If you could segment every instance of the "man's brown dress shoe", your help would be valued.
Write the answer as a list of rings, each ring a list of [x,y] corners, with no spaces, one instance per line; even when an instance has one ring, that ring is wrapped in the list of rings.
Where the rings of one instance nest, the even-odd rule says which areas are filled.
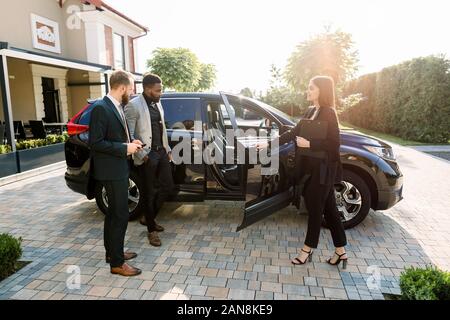
[[[129,260],[133,259],[137,257],[137,254],[133,252],[124,252],[124,260]],[[110,257],[106,257],[106,263],[110,263],[111,262],[111,258]]]
[[[148,233],[148,238],[150,245],[158,247],[161,246],[161,241],[159,237],[157,232],[155,231]]]
[[[125,263],[120,267],[111,267],[111,272],[112,274],[116,274],[128,277],[140,275],[142,271],[139,269],[131,266],[126,263]]]
[[[158,232],[163,232],[165,230],[164,227],[163,227],[155,222],[154,230]],[[145,216],[142,216],[140,219],[140,224],[146,226],[147,226],[147,224]]]

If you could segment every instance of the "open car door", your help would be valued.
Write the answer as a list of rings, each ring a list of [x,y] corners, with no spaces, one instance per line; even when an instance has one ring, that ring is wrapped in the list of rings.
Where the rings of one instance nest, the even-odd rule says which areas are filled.
[[[236,133],[234,145],[237,150],[235,159],[241,175],[241,190],[245,198],[245,205],[243,221],[236,229],[239,231],[291,204],[292,198],[292,192],[285,172],[279,161],[279,148],[275,145],[260,151],[256,150],[257,143],[265,141],[269,142],[278,136],[279,125],[271,114],[246,100],[233,95],[221,93],[222,100],[230,117],[229,121]],[[251,118],[247,115],[252,112]],[[245,159],[239,158],[243,155]]]

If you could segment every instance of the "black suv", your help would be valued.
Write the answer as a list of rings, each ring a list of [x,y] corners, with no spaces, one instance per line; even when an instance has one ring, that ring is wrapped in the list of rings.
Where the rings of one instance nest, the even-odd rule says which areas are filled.
[[[202,201],[206,199],[216,199],[237,201],[245,201],[244,218],[239,230],[293,203],[296,188],[289,173],[294,169],[295,144],[291,143],[279,146],[279,169],[271,174],[261,175],[261,166],[267,166],[259,163],[253,164],[235,160],[233,164],[206,163],[202,160],[173,164],[173,177],[177,188],[173,197],[173,201]],[[170,142],[172,149],[185,138],[190,138],[192,158],[199,146],[220,143],[221,147],[216,150],[235,149],[236,141],[227,141],[226,129],[252,129],[270,134],[281,134],[295,125],[295,121],[289,116],[277,109],[255,99],[224,93],[213,94],[205,93],[165,93],[161,99]],[[370,209],[379,210],[388,209],[402,199],[402,183],[403,177],[390,146],[378,139],[343,131],[341,133],[341,158],[344,170],[344,178],[342,183],[335,186],[337,203],[345,228],[351,228],[363,221]],[[65,179],[68,187],[74,191],[86,195],[88,199],[95,199],[102,212],[106,212],[108,204],[104,187],[92,178],[90,171],[91,165],[88,144],[89,120],[94,101],[90,101],[68,124],[68,130],[70,137],[65,146],[67,169]],[[130,219],[137,218],[141,181],[132,165],[129,183],[129,205]],[[252,137],[244,137],[240,142],[249,150],[261,139],[257,135]],[[214,128],[214,137],[204,133]],[[226,155],[224,151],[221,155],[214,154],[216,159]]]

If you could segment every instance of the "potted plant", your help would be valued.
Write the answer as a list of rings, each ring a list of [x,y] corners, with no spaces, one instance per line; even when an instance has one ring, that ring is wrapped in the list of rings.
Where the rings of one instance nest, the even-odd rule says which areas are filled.
[[[21,172],[29,170],[51,164],[65,160],[64,149],[64,143],[67,139],[67,134],[62,135],[49,135],[44,139],[23,140],[16,144],[18,157],[20,166],[20,170]]]

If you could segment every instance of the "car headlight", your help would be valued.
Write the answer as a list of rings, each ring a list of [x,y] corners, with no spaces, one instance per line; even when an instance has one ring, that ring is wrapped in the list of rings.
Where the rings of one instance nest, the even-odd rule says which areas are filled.
[[[370,152],[375,154],[384,159],[394,161],[396,160],[393,150],[391,147],[379,147],[369,146],[365,145],[364,148],[368,150]]]

